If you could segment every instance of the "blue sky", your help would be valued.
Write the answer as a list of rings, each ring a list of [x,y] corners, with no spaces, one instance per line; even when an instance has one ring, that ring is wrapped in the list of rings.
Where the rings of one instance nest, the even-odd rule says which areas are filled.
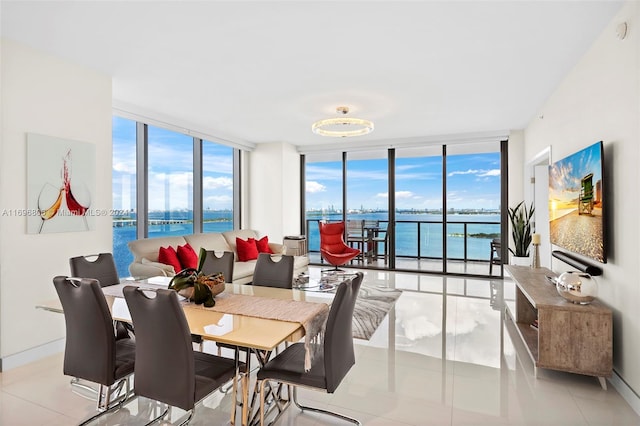
[[[157,127],[149,126],[149,210],[188,209],[192,207],[192,137]],[[448,207],[456,209],[499,209],[500,191],[499,152],[447,156]],[[442,207],[442,156],[396,158],[396,204],[399,209],[438,209]],[[386,210],[388,202],[387,160],[383,159],[347,160],[347,181],[348,209],[377,209]],[[113,208],[135,208],[135,121],[113,117]],[[217,209],[232,209],[233,178],[232,148],[205,141],[203,152],[204,178],[203,182],[204,208]],[[332,206],[341,210],[342,165],[340,161],[310,163],[306,165],[306,193],[307,209],[326,209]]]
[[[149,150],[148,154],[149,168],[148,176],[149,184],[149,210],[180,209],[190,209],[192,205],[193,160],[192,137],[149,125]],[[135,158],[135,122],[114,116],[113,121],[113,207],[117,209],[135,207],[135,195],[134,191],[136,163]],[[233,148],[205,141],[203,147],[203,205],[205,209],[232,209],[233,199]]]
[[[447,202],[449,208],[460,209],[477,208],[498,209],[500,197],[500,156],[498,152],[447,156]],[[400,209],[438,209],[442,207],[442,157],[396,158],[396,206]],[[380,209],[385,210],[388,202],[387,160],[383,159],[347,161],[347,179],[348,209]],[[307,207],[311,209],[326,209],[332,206],[337,209],[341,209],[342,166],[340,161],[310,163],[306,165],[306,185]]]

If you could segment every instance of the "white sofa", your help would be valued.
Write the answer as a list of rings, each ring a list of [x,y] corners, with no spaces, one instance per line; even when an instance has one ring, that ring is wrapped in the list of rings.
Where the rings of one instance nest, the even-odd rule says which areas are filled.
[[[154,276],[173,276],[176,272],[172,266],[164,264],[158,262],[158,255],[160,247],[172,246],[176,248],[187,243],[198,253],[201,247],[218,252],[229,251],[233,252],[235,257],[234,270],[232,281],[235,284],[243,284],[252,282],[253,273],[255,266],[256,260],[242,262],[238,260],[236,245],[236,237],[246,240],[250,238],[258,239],[262,237],[254,230],[234,230],[221,233],[204,233],[181,236],[150,238],[131,241],[127,244],[135,259],[129,266],[129,272],[132,277],[143,278]],[[294,276],[306,270],[309,263],[308,256],[294,256]],[[282,244],[270,242],[269,245],[275,256],[286,254],[286,247]]]

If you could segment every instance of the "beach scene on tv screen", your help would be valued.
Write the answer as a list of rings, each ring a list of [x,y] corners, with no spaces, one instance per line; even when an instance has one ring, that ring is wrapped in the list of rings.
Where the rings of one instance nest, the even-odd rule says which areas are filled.
[[[587,256],[601,262],[605,262],[604,251],[603,224],[602,155],[602,143],[598,142],[576,153],[556,162],[550,167],[549,178],[549,199],[550,233],[551,243],[573,252]]]

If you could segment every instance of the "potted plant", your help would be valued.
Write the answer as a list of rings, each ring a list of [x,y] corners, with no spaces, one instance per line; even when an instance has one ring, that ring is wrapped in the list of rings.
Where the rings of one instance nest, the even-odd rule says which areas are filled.
[[[198,304],[204,304],[205,307],[213,307],[215,303],[214,297],[225,289],[225,280],[221,273],[208,275],[202,272],[202,268],[207,254],[205,249],[201,248],[199,254],[198,268],[186,268],[176,274],[171,280],[168,288],[176,291],[184,297]]]
[[[532,227],[531,222],[535,210],[533,204],[528,207],[524,201],[521,201],[516,207],[508,209],[508,213],[511,224],[511,233],[513,241],[513,248],[509,246],[509,250],[512,254],[512,263],[519,265],[530,265],[529,256],[529,249],[532,239]]]

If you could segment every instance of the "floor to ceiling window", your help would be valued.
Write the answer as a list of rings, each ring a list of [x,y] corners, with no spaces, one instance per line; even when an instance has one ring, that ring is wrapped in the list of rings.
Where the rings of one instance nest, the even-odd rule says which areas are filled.
[[[148,217],[148,237],[175,235],[183,235],[193,233],[193,138],[176,132],[148,125]]]
[[[239,155],[237,149],[210,141],[203,140],[175,131],[138,122],[117,116],[113,116],[113,252],[119,276],[128,276],[128,266],[133,259],[126,243],[139,238],[189,234],[195,232],[220,232],[233,229],[237,213],[234,208],[234,200],[240,198],[234,170],[238,170]],[[139,168],[146,170],[147,184],[139,180]],[[137,209],[139,199],[146,199],[147,208]],[[147,155],[139,156],[145,150]]]
[[[115,116],[112,122],[113,147],[112,158],[112,176],[113,236],[113,254],[120,276],[128,276],[127,266],[132,262],[133,257],[127,246],[128,242],[136,239],[137,232],[136,219],[137,212],[136,197],[137,192],[136,185],[136,122]]]
[[[347,153],[346,170],[346,194],[347,206],[346,210],[347,238],[349,244],[361,250],[360,261],[363,266],[377,265],[379,259],[385,264],[385,258],[388,262],[388,239],[387,228],[389,216],[388,211],[388,155],[387,150],[378,150],[376,151],[356,151]]]
[[[428,146],[426,147],[396,149],[395,176],[396,185],[395,201],[396,207],[395,246],[396,268],[400,269],[438,271],[443,271],[443,210],[442,169],[443,163],[441,146]]]
[[[202,184],[203,232],[223,232],[233,229],[234,178],[233,173],[233,148],[207,141],[202,142],[202,171],[203,179]]]
[[[497,141],[462,144],[432,145],[375,151],[358,151],[333,154],[331,161],[326,160],[326,154],[315,153],[305,156],[306,178],[306,214],[311,262],[321,263],[316,220],[346,220],[347,224],[362,220],[375,221],[378,229],[388,236],[388,241],[372,243],[376,254],[372,259],[362,258],[356,260],[353,266],[478,275],[488,275],[492,240],[501,240],[500,199],[506,188],[501,181],[501,143]],[[362,249],[370,255],[373,234],[365,231],[366,239],[350,238],[347,231],[347,243]],[[343,211],[328,208],[338,203],[341,195],[346,203]],[[493,275],[501,275],[501,268],[493,268]],[[389,254],[388,260],[379,254]]]
[[[307,241],[313,260],[320,262],[318,255],[320,245],[318,221],[338,221],[343,220],[343,185],[342,154],[338,152],[319,155],[307,155],[305,167],[305,191],[306,195],[305,218]]]
[[[473,144],[460,144],[448,146],[446,154],[447,224],[447,272],[483,274],[489,274],[488,262],[491,254],[491,240],[500,238],[500,196],[501,192],[500,159],[500,143],[496,141],[491,143]],[[499,267],[494,270],[499,272]]]

